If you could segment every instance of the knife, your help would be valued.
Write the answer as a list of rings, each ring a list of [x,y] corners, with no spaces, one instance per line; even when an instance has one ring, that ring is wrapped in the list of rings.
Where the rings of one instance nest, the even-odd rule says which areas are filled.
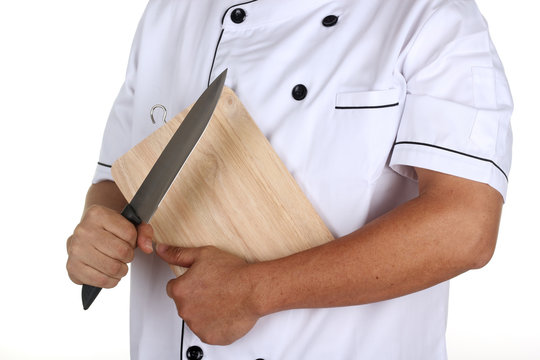
[[[174,180],[181,170],[183,165],[200,139],[210,120],[221,95],[227,72],[227,68],[209,85],[196,102],[170,140],[153,166],[131,201],[120,213],[135,226],[149,221]],[[84,284],[82,288],[82,299],[84,311],[88,309],[100,292],[101,288]]]

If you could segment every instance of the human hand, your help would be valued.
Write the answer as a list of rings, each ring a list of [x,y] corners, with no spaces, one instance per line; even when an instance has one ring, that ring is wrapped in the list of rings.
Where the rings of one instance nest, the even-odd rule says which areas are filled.
[[[228,345],[245,335],[255,324],[259,317],[252,297],[254,284],[249,277],[248,270],[250,265],[242,259],[214,247],[187,248],[169,247],[158,244],[157,253],[167,263],[189,268],[185,273],[167,284],[167,293],[175,302],[179,315],[203,342],[214,345]]]
[[[153,230],[150,224],[141,224],[137,228],[130,222],[117,212],[103,206],[93,205],[86,210],[81,221],[67,241],[68,260],[66,266],[70,279],[77,284],[86,284],[104,288],[111,288],[116,286],[122,277],[126,275],[128,271],[127,264],[133,260],[135,247],[138,245],[144,253],[152,253],[152,244]]]

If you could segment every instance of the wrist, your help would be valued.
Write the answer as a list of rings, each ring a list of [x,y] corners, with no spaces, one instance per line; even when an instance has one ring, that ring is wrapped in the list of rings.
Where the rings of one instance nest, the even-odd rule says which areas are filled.
[[[261,262],[250,264],[247,269],[248,278],[251,285],[250,302],[253,311],[259,318],[285,309],[281,303],[280,298],[287,298],[283,288],[279,286],[280,282],[277,278],[279,272],[272,270],[272,266],[271,262]]]

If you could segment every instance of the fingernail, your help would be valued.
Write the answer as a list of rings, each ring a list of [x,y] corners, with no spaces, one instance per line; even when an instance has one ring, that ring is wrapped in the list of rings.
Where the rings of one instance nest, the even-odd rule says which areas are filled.
[[[152,242],[150,239],[145,242],[145,247],[150,253],[153,252],[153,247]]]
[[[162,244],[158,244],[156,248],[157,252],[164,253],[162,252],[168,251],[166,250],[170,247],[169,246]]]

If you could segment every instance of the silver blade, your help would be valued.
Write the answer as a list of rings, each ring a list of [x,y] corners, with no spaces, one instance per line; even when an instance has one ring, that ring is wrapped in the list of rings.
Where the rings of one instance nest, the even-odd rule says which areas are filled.
[[[207,126],[221,95],[227,73],[227,69],[217,77],[203,93],[196,102],[168,143],[136,193],[130,203],[141,220],[145,222],[149,221],[163,198],[184,164],[195,147]]]

